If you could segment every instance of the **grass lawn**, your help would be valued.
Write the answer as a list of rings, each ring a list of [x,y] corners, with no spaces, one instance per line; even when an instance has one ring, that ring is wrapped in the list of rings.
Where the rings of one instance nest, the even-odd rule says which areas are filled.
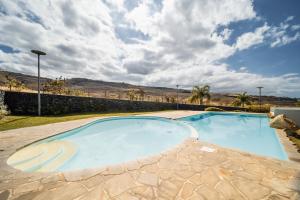
[[[37,116],[16,116],[10,115],[12,116],[7,116],[1,120],[0,121],[0,131],[8,130],[13,129],[27,127],[35,126],[53,123],[60,122],[68,121],[87,118],[95,117],[116,116],[121,116],[136,115],[141,114],[152,113],[154,112],[129,112],[125,113],[105,113],[99,114],[95,113],[83,114],[61,115],[57,116],[43,116],[39,117]],[[157,111],[160,112],[162,111]]]

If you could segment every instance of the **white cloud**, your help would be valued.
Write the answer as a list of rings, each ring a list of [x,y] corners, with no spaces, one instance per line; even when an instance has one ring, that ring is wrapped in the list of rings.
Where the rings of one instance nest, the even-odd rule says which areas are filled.
[[[266,24],[265,23],[262,27],[256,28],[257,29],[253,32],[249,32],[245,33],[239,37],[238,38],[236,44],[236,48],[240,50],[243,50],[258,44],[262,43],[264,40],[264,34],[271,28]]]
[[[277,27],[266,25],[258,28],[252,32],[246,33],[238,38],[236,44],[232,45],[227,43],[234,31],[228,28],[229,23],[259,18],[254,11],[252,0],[163,0],[161,4],[151,0],[142,0],[133,2],[122,0],[101,1],[85,0],[50,0],[46,1],[22,0],[14,1],[0,1],[0,43],[21,51],[13,53],[5,53],[0,50],[0,65],[1,69],[33,74],[35,73],[36,58],[30,54],[30,49],[36,48],[44,50],[49,54],[42,58],[42,75],[50,76],[83,77],[113,81],[123,81],[140,84],[166,86],[172,87],[177,84],[188,85],[207,83],[211,84],[214,90],[224,92],[250,90],[255,87],[261,82],[274,94],[282,94],[292,91],[299,91],[295,83],[299,83],[299,74],[287,78],[282,76],[268,77],[248,72],[244,66],[238,71],[234,71],[221,61],[233,55],[236,51],[246,49],[269,40],[273,42],[280,38],[277,46],[298,40],[299,34],[287,37],[285,29],[294,29],[289,24],[292,18],[288,19]]]
[[[289,22],[295,18],[291,16],[285,20],[277,26],[273,25],[274,26],[269,26],[266,22],[263,26],[256,28],[254,32],[249,32],[245,33],[238,37],[235,45],[237,49],[242,50],[247,49],[251,47],[262,43],[266,41],[268,44],[269,42],[270,47],[277,47],[281,46],[286,45],[295,41],[300,40],[300,32],[296,32],[293,36],[290,32],[289,34],[289,29],[293,30],[291,31],[295,31],[298,29],[298,25],[290,25]]]

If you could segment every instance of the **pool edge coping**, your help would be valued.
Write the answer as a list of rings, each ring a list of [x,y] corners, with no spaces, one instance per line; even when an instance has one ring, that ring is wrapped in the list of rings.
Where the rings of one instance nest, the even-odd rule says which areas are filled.
[[[285,130],[279,129],[275,129],[275,132],[286,153],[289,161],[294,162],[298,164],[300,164],[300,154],[297,150],[297,149],[292,141],[290,141]]]

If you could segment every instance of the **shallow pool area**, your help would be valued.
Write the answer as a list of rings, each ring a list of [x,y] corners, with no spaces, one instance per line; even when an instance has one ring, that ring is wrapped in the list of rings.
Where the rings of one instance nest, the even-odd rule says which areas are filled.
[[[283,160],[288,160],[287,155],[275,132],[275,130],[268,125],[269,119],[266,115],[260,114],[248,114],[232,113],[210,112],[203,114],[195,115],[179,119],[180,120],[185,122],[192,126],[198,131],[199,139],[211,143],[230,148],[241,150],[263,156],[266,156]]]
[[[117,117],[112,118],[97,120],[81,127],[66,132],[37,142],[25,147],[14,154],[8,159],[7,163],[17,169],[29,172],[69,171],[102,167],[134,160],[157,154],[172,148],[181,143],[186,139],[190,137],[194,130],[186,124],[181,122],[157,117]]]

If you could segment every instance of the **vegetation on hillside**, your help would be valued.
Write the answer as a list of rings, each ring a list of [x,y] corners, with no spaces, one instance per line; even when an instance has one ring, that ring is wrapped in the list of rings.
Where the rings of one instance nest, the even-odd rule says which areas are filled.
[[[237,95],[233,103],[234,106],[240,106],[245,107],[245,105],[250,105],[251,103],[251,98],[248,94],[247,96],[247,92],[243,92],[243,93]]]
[[[206,111],[220,111],[218,112],[226,111],[220,108],[214,107],[209,107],[204,110]]]
[[[198,104],[202,105],[205,98],[208,102],[209,101],[211,97],[210,92],[210,86],[208,85],[203,85],[205,86],[200,87],[202,86],[194,86],[192,90],[192,93],[190,98],[190,102],[193,103],[200,103]]]
[[[8,90],[10,91],[21,91],[26,88],[24,84],[23,82],[22,84],[22,82],[7,75],[4,77],[6,78],[5,82],[5,86],[10,89]]]
[[[47,93],[61,95],[79,96],[88,96],[88,94],[83,91],[78,89],[74,89],[67,87],[66,86],[66,79],[64,79],[61,77],[60,77],[53,80],[49,80],[43,84],[42,85],[42,91],[45,93]]]
[[[127,96],[130,101],[137,100],[144,101],[145,93],[145,91],[141,89],[129,89],[127,92]]]

